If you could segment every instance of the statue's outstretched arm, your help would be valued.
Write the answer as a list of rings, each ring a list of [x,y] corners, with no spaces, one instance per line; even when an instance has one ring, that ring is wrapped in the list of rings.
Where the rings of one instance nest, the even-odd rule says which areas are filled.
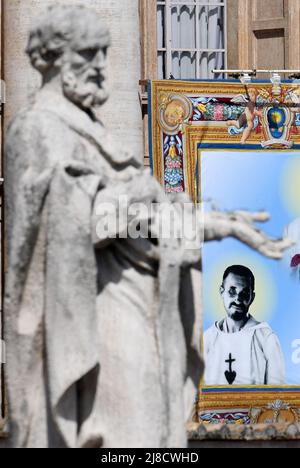
[[[283,256],[285,250],[292,246],[292,242],[287,239],[280,239],[278,240],[270,238],[255,226],[255,222],[264,222],[268,221],[270,217],[268,213],[264,212],[255,213],[251,213],[243,211],[231,212],[220,212],[214,211],[205,214],[204,221],[204,237],[205,241],[221,240],[227,237],[232,237],[242,242],[267,257],[280,260]]]

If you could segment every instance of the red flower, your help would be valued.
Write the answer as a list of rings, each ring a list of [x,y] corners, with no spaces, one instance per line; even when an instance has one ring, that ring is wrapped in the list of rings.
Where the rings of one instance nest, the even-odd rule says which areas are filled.
[[[292,258],[291,263],[291,267],[294,268],[300,265],[300,254],[297,254]]]

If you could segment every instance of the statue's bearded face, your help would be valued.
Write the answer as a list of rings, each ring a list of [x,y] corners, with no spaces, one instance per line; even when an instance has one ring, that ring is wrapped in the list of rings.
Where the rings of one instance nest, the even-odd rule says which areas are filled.
[[[86,109],[96,108],[102,105],[108,98],[108,93],[106,81],[107,55],[107,51],[109,44],[109,38],[106,36],[98,37],[87,32],[84,38],[80,37],[77,41],[72,41],[69,48],[65,51],[63,64],[61,70],[63,90],[66,97],[78,105]]]

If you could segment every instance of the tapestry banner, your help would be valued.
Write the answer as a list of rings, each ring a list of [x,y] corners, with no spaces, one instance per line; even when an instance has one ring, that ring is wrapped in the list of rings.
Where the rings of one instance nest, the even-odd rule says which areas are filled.
[[[202,247],[202,290],[198,292],[202,297],[203,330],[198,332],[206,367],[205,373],[199,387],[195,419],[206,425],[219,423],[242,424],[300,422],[300,145],[300,83],[289,81],[277,84],[260,81],[245,85],[238,81],[181,81],[169,80],[149,82],[150,146],[153,173],[168,193],[189,193],[194,203],[199,203],[204,212],[213,211],[249,213],[269,213],[262,230],[272,239],[288,238],[294,243],[280,261],[267,258],[232,237],[206,243]]]

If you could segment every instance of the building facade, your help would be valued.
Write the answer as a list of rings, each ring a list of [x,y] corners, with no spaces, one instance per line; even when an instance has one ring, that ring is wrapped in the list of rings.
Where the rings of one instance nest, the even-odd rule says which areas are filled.
[[[112,45],[109,57],[109,77],[111,96],[103,108],[102,120],[117,139],[132,152],[139,155],[149,166],[149,155],[147,131],[148,124],[146,82],[155,79],[207,79],[228,77],[221,71],[215,74],[212,69],[300,69],[300,0],[193,0],[187,2],[180,0],[89,0],[7,0],[2,1],[2,78],[6,84],[6,102],[2,118],[3,130],[2,141],[5,142],[5,130],[11,118],[20,108],[24,107],[39,86],[39,77],[33,70],[24,51],[30,27],[36,16],[48,6],[59,4],[83,4],[96,10],[111,30]]]

